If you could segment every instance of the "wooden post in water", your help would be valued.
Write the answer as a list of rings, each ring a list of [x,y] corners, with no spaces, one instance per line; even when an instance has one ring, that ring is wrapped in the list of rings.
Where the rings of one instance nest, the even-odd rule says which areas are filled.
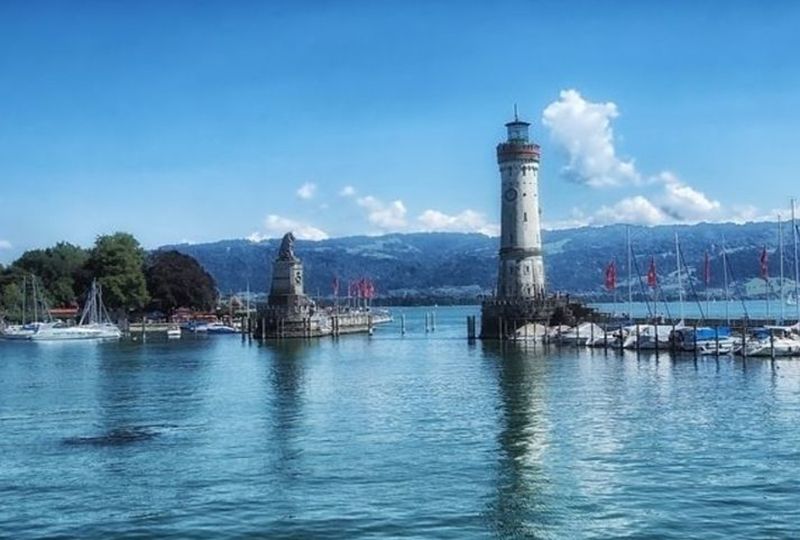
[[[431,313],[431,330],[433,333],[436,329],[436,324],[435,311],[434,311],[432,312]]]
[[[659,329],[658,320],[655,320],[656,324],[654,326],[655,348],[656,357],[658,357],[659,351]]]
[[[742,334],[742,350],[741,348],[743,358],[747,357],[746,339],[747,333],[747,326],[746,319],[743,323]]]
[[[677,349],[677,342],[675,333],[676,329],[676,325],[673,321],[672,328],[670,335],[670,340],[669,347],[672,354],[676,354],[675,353]]]
[[[719,329],[718,325],[715,325],[715,355],[717,358],[720,354],[719,330]]]
[[[770,340],[770,353],[771,359],[775,360],[775,354],[774,333],[774,329],[770,328],[769,330]]]
[[[697,326],[696,324],[697,323],[693,324],[693,347],[694,355],[695,359],[698,355],[697,344]]]
[[[640,352],[640,326],[638,322],[636,325],[636,348],[637,356]]]
[[[401,314],[401,335],[405,335],[406,331],[406,324],[405,313]]]

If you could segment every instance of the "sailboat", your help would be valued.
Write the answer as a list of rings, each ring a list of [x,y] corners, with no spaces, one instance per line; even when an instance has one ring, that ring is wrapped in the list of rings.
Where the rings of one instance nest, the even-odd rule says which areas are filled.
[[[31,274],[30,279],[31,300],[30,308],[27,304],[28,288],[29,281],[27,276],[23,277],[22,293],[22,324],[5,326],[0,332],[0,338],[8,340],[28,340],[37,332],[42,328],[53,324],[46,301],[40,292],[37,283],[37,279],[35,275]],[[32,318],[28,322],[28,308]]]
[[[112,322],[102,301],[102,288],[94,279],[78,325],[74,326],[68,326],[60,322],[40,325],[28,339],[34,341],[98,340],[119,339],[122,335],[121,330]]]

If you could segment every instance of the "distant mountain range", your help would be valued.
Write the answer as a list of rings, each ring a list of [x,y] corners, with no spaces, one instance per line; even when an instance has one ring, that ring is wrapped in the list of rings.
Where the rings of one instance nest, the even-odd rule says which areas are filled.
[[[401,297],[449,297],[472,298],[492,291],[496,280],[498,239],[478,234],[454,233],[412,233],[337,238],[321,241],[296,241],[295,252],[303,260],[306,276],[306,289],[309,294],[329,295],[334,275],[343,283],[363,277],[372,278],[380,296]],[[712,288],[719,289],[723,283],[721,245],[726,245],[733,286],[743,296],[763,295],[764,282],[759,279],[761,251],[765,245],[769,253],[769,274],[776,278],[779,273],[777,223],[758,222],[743,224],[724,223],[629,228],[635,263],[633,285],[637,295],[645,289],[644,280],[651,258],[655,261],[661,286],[667,294],[675,289],[677,281],[675,249],[675,236],[677,232],[686,269],[694,278],[687,282],[684,272],[684,288],[702,289],[705,252],[709,252]],[[605,269],[611,260],[616,260],[619,287],[627,293],[626,227],[621,225],[547,231],[543,233],[547,285],[549,289],[598,298],[609,296],[603,287]],[[174,249],[195,257],[214,277],[222,293],[242,291],[249,285],[254,292],[267,291],[273,262],[280,240],[257,241],[228,240],[211,243],[164,246],[159,249]],[[794,275],[791,229],[785,226],[785,265],[787,278]],[[771,284],[777,292],[778,279]],[[793,287],[787,279],[784,287]]]

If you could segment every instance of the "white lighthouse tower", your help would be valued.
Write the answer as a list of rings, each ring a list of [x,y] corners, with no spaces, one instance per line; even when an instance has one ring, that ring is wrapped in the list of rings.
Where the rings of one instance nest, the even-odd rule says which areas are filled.
[[[506,124],[508,140],[497,145],[497,157],[501,178],[501,235],[497,290],[497,298],[506,300],[542,298],[545,292],[544,264],[543,265],[538,186],[540,147],[529,140],[529,123],[519,120],[515,108],[515,120]]]

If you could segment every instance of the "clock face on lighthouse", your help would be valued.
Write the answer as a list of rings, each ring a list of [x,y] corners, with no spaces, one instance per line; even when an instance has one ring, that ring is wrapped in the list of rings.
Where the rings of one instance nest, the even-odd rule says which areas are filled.
[[[506,201],[511,202],[515,201],[518,195],[518,194],[517,190],[513,188],[510,188],[505,191],[503,196]]]

